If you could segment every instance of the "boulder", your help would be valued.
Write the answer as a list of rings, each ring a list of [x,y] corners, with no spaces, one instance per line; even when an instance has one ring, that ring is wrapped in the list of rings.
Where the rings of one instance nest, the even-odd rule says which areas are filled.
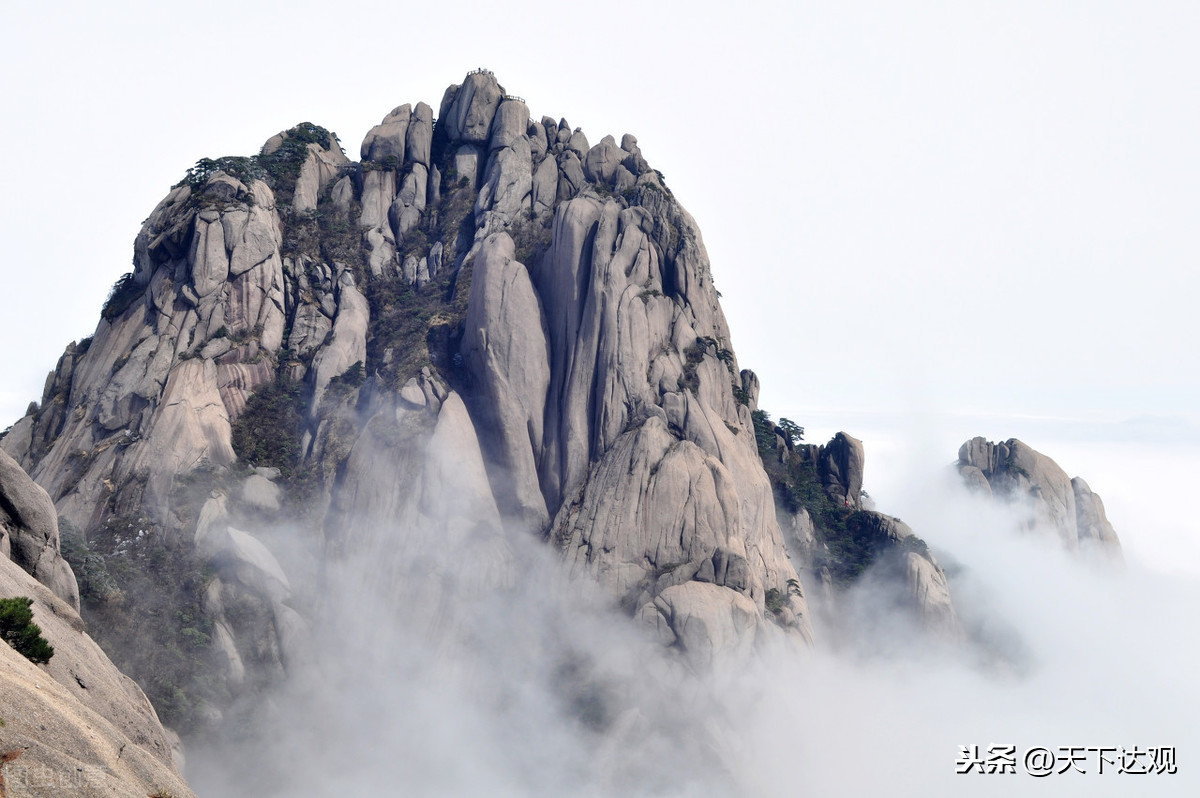
[[[269,479],[259,474],[251,474],[242,485],[241,495],[242,501],[252,508],[267,512],[278,512],[281,508],[282,490]]]
[[[340,146],[331,150],[323,148],[319,144],[311,143],[307,147],[307,154],[302,164],[293,193],[293,208],[300,213],[315,210],[320,192],[328,183],[339,175],[343,167],[351,163],[342,152]]]
[[[15,460],[4,451],[0,449],[0,558],[9,559],[48,588],[53,593],[75,610],[79,610],[79,593],[75,577],[70,567],[61,554],[57,512],[47,492],[30,478]]]
[[[818,462],[818,469],[822,483],[826,490],[835,501],[855,510],[861,506],[861,492],[865,459],[862,442],[840,431],[828,443],[821,447]]]
[[[546,156],[537,166],[531,182],[531,205],[534,212],[540,215],[553,209],[557,200],[558,171],[555,159]]]
[[[707,670],[718,659],[744,662],[753,647],[760,614],[752,601],[744,596],[712,585],[698,582],[689,582],[667,588],[656,604],[691,664],[698,670]]]
[[[529,126],[529,111],[524,102],[516,99],[504,99],[498,106],[492,126],[489,149],[494,150],[511,146],[520,139],[526,138],[526,131]]]
[[[583,161],[585,175],[590,180],[610,187],[614,184],[618,169],[625,155],[617,146],[612,136],[605,136],[600,143],[589,149]]]
[[[360,157],[364,160],[380,162],[389,157],[394,158],[398,165],[404,162],[406,154],[406,140],[412,108],[406,103],[392,110],[380,124],[374,127],[366,134],[360,149]]]
[[[473,145],[463,144],[455,151],[454,166],[458,182],[465,181],[465,185],[475,187],[478,182],[478,178],[480,155],[479,149]]]
[[[494,151],[489,161],[489,168],[478,195],[475,209],[477,226],[487,229],[484,223],[489,214],[494,214],[505,224],[514,220],[527,218],[531,207],[530,198],[532,190],[532,165],[528,139],[521,136],[512,145]]]
[[[418,102],[412,112],[406,137],[405,160],[415,164],[420,164],[428,168],[430,163],[433,127],[433,115],[431,107],[423,102]]]
[[[496,79],[491,73],[480,71],[468,76],[454,94],[450,106],[439,115],[439,122],[445,125],[449,140],[481,144],[488,142],[493,119],[500,104],[503,92]]]

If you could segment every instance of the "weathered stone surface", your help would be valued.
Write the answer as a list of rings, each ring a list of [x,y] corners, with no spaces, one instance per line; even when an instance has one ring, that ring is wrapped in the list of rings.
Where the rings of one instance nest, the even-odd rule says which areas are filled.
[[[276,559],[262,542],[249,533],[225,524],[211,526],[205,530],[206,534],[198,536],[196,542],[197,551],[200,555],[234,573],[243,585],[267,597],[274,603],[285,601],[291,594],[290,582]]]
[[[758,400],[761,388],[760,380],[754,371],[747,369],[742,369],[739,375],[741,386],[746,395],[748,401],[747,405],[752,412],[758,409]]]
[[[232,525],[230,517],[231,498],[215,490],[201,508],[194,532],[195,552],[216,575],[205,590],[204,607],[216,628],[223,628],[227,634],[214,634],[215,644],[221,652],[226,685],[237,695],[245,680],[247,661],[254,663],[260,679],[264,669],[275,670],[278,677],[292,664],[304,661],[312,644],[307,623],[286,603],[292,596],[291,581],[275,555],[260,538]],[[271,617],[272,623],[259,630],[251,646],[239,649],[236,628],[225,608],[236,605],[244,612],[247,605],[259,607]],[[269,511],[279,496],[265,475],[272,473],[272,469],[257,469],[241,490],[242,499],[252,509]],[[266,506],[254,504],[264,499]]]
[[[372,564],[359,580],[402,599],[406,617],[444,634],[445,606],[451,596],[458,602],[513,584],[513,566],[471,418],[459,396],[442,388],[440,404],[415,407],[384,402],[367,422],[346,460],[344,486],[336,499],[344,509],[343,520],[330,544],[335,552],[343,552],[350,561]]]
[[[1051,459],[1016,439],[995,444],[978,436],[962,445],[959,451],[958,470],[969,483],[978,485],[981,478],[986,482],[992,495],[1007,500],[1028,502],[1031,512],[1025,523],[1029,529],[1047,531],[1057,536],[1068,550],[1077,551],[1082,543],[1095,544],[1103,550],[1119,556],[1120,548],[1119,540],[1103,513],[1103,505],[1083,480],[1074,481]],[[1082,496],[1085,506],[1081,509],[1078,501]]]
[[[758,609],[746,596],[711,585],[698,582],[688,582],[666,588],[662,593],[657,605],[689,660],[699,669],[710,667],[715,656],[732,657],[736,661],[745,659],[754,645],[756,630],[760,621]]]
[[[699,242],[667,255],[655,234],[654,211],[584,198],[558,205],[551,249],[536,267],[531,284],[545,312],[551,367],[541,453],[531,441],[528,406],[516,406],[515,423],[485,424],[501,437],[497,451],[522,452],[525,463],[538,463],[538,482],[548,510],[557,515],[550,529],[570,562],[591,572],[632,607],[642,606],[672,585],[687,583],[707,568],[715,588],[744,594],[761,615],[767,588],[782,591],[795,574],[784,554],[769,487],[757,458],[747,411],[733,401],[729,372],[715,345],[704,346],[700,363],[686,367],[681,353],[700,338],[728,340]],[[488,276],[498,239],[487,239],[475,266]],[[809,632],[802,599],[786,611],[803,637]],[[475,354],[465,360],[478,385],[494,382]],[[468,324],[468,337],[476,335],[473,353],[481,351],[480,324]],[[681,391],[686,369],[696,370],[696,387]],[[677,212],[674,222],[692,231],[691,219]],[[682,307],[668,299],[665,288],[684,298]],[[669,564],[669,572],[655,577],[655,563]],[[695,508],[679,515],[692,494]],[[474,297],[470,312],[483,313]],[[664,454],[674,444],[681,454]],[[651,503],[646,492],[664,499]]]
[[[187,470],[204,459],[221,466],[231,463],[235,457],[232,447],[229,415],[218,389],[216,364],[207,360],[189,360],[178,364],[172,371],[163,392],[159,410],[127,467],[133,472],[147,474],[147,505],[164,504],[174,476]]]
[[[338,307],[332,330],[332,340],[318,352],[313,361],[314,384],[312,407],[314,415],[320,407],[320,401],[330,380],[342,374],[356,363],[366,363],[366,335],[369,318],[369,306],[366,299],[358,290],[351,275],[345,272],[338,282]]]
[[[281,373],[303,381],[306,420],[296,443],[316,484],[311,535],[334,559],[363,552],[388,566],[372,578],[413,600],[437,624],[438,604],[463,584],[503,586],[518,578],[503,529],[528,527],[553,539],[572,568],[593,574],[662,640],[678,646],[697,667],[773,633],[804,640],[811,633],[804,600],[789,594],[785,608],[767,610],[764,597],[797,576],[785,552],[768,482],[758,459],[749,409],[733,397],[740,376],[695,221],[665,192],[618,194],[588,190],[589,176],[621,191],[643,170],[635,140],[604,139],[595,149],[564,121],[530,125],[524,103],[503,99],[494,77],[482,72],[446,93],[438,115],[453,168],[443,194],[432,157],[432,111],[424,104],[399,109],[368,135],[363,154],[374,161],[332,184],[332,209],[358,226],[358,242],[320,226],[288,229],[296,214],[279,215],[267,184],[218,174],[202,189],[176,188],[152,213],[135,243],[136,298],[123,312],[101,322],[88,352],[65,354],[40,406],[3,441],[33,467],[64,516],[93,531],[115,508],[143,511],[186,540],[196,508],[178,504],[191,480],[234,463],[230,425],[252,393]],[[230,485],[221,524],[198,537],[219,572],[205,598],[224,685],[236,696],[280,671],[285,639],[302,640],[302,628],[260,546],[273,557],[268,527],[278,498],[262,474]],[[310,146],[291,209],[309,209],[333,179],[318,145]],[[276,626],[260,658],[228,604],[249,599]],[[361,361],[364,380],[330,391],[329,381]],[[465,559],[436,554],[441,541],[466,544]],[[471,386],[470,411],[445,379]],[[409,557],[433,551],[429,579]],[[510,236],[537,256],[518,264]],[[378,282],[404,276],[416,289]],[[349,217],[360,190],[361,216]],[[371,320],[367,294],[381,315]],[[287,231],[288,260],[279,252]]]
[[[33,598],[34,619],[55,651],[48,665],[36,666],[8,646],[0,643],[0,695],[4,696],[3,724],[0,728],[0,752],[23,751],[20,758],[5,768],[12,794],[54,798],[66,794],[139,798],[166,790],[181,798],[193,795],[172,763],[171,744],[147,698],[132,680],[122,674],[83,629],[83,623],[74,609],[7,559],[0,557],[0,597],[23,596]],[[21,767],[28,773],[43,773],[40,778],[19,781],[14,777]]]
[[[589,180],[609,186],[613,185],[619,166],[626,155],[617,146],[612,136],[605,136],[600,143],[591,148],[586,154],[584,161],[584,173]]]
[[[206,297],[224,284],[229,274],[229,259],[226,251],[223,233],[223,226],[218,218],[207,221],[202,218],[198,219],[189,260],[191,264],[191,283],[198,297]]]
[[[431,107],[423,102],[418,102],[414,108],[410,119],[406,142],[406,160],[410,162],[423,165],[428,168],[430,164],[430,160],[433,126],[433,113]]]
[[[256,355],[244,358],[246,362],[219,362],[217,368],[217,388],[231,421],[235,420],[243,411],[250,395],[262,386],[269,383],[274,379],[275,371],[272,363],[269,359]],[[258,346],[248,346],[245,350],[258,350]],[[240,352],[234,352],[233,356],[240,359]],[[222,359],[230,357],[226,355]]]
[[[1099,546],[1119,557],[1121,553],[1119,539],[1107,517],[1102,500],[1090,488],[1082,478],[1074,477],[1071,482],[1076,502],[1076,515],[1078,536],[1081,546]]]
[[[442,244],[439,240],[431,247],[428,259],[428,266],[430,277],[436,277],[441,272],[444,249]]]
[[[480,152],[478,148],[472,145],[465,144],[456,149],[454,164],[458,182],[465,181],[465,185],[474,186],[478,183]]]
[[[558,164],[558,180],[557,193],[559,198],[566,199],[574,197],[586,182],[581,162],[577,154],[573,152],[568,152],[561,155]]]
[[[828,493],[839,503],[849,508],[856,509],[861,506],[861,493],[865,458],[862,442],[840,431],[825,445],[821,447],[818,463],[818,468],[822,483]]]
[[[622,138],[620,148],[625,155],[622,166],[637,178],[652,172],[651,168],[642,155],[635,136],[626,133]]]
[[[276,512],[281,509],[282,490],[270,480],[260,474],[251,474],[242,485],[241,498],[248,505],[257,509],[269,512]]]
[[[526,134],[530,140],[531,152],[535,161],[540,161],[545,155],[549,147],[549,143],[544,125],[540,123],[531,121],[528,125],[526,130]]]
[[[350,163],[339,147],[329,150],[315,144],[308,144],[307,155],[302,165],[295,187],[293,197],[293,207],[296,211],[305,212],[316,209],[318,196],[324,186],[339,175],[342,168]]]
[[[394,276],[397,257],[395,241],[389,224],[383,228],[374,228],[367,231],[364,235],[365,244],[368,251],[368,267],[373,277],[385,277]],[[327,312],[323,306],[323,312]]]
[[[406,104],[393,109],[383,120],[380,125],[375,126],[366,135],[359,150],[362,160],[381,161],[391,156],[400,164],[405,160],[406,148],[406,139],[412,110],[410,105]]]
[[[557,197],[558,175],[557,165],[553,157],[546,157],[537,166],[531,182],[531,201],[532,209],[536,214],[541,214],[553,209]]]
[[[539,300],[524,266],[515,260],[513,244],[507,233],[489,235],[476,258],[462,346],[465,362],[477,380],[481,399],[473,409],[494,464],[491,473],[496,495],[504,498],[501,509],[526,527],[539,533],[547,527],[549,516],[537,476],[538,462],[543,446],[543,425],[550,370],[546,324]]]
[[[625,195],[636,187],[636,177],[622,165],[617,165],[612,183],[613,190],[620,194]]]
[[[523,101],[506,99],[499,103],[492,125],[489,149],[494,150],[511,146],[519,139],[526,138],[526,133],[529,123],[529,110]]]
[[[909,551],[904,554],[905,583],[911,600],[915,606],[926,628],[948,639],[962,639],[963,632],[952,601],[946,574],[933,558]]]
[[[991,496],[992,494],[990,485],[987,479],[979,468],[975,466],[959,466],[959,472],[965,485],[971,490]]]
[[[565,145],[566,150],[574,153],[581,162],[585,160],[590,149],[586,135],[580,129],[576,129],[570,136]]]
[[[863,511],[859,517],[856,538],[867,541],[877,549],[879,562],[875,568],[885,579],[889,577],[902,582],[906,607],[916,613],[925,629],[948,640],[962,639],[963,631],[951,598],[948,581],[943,570],[924,542],[916,536],[910,527],[898,519],[875,511]]]
[[[402,243],[406,234],[416,227],[426,206],[428,187],[428,174],[424,165],[418,163],[412,165],[411,169],[405,176],[399,191],[389,210],[388,218],[396,241]]]
[[[488,173],[480,189],[476,204],[476,225],[483,228],[487,214],[496,214],[504,224],[516,219],[526,218],[531,207],[530,198],[532,187],[532,166],[528,140],[522,136],[510,146],[495,150],[489,161]]]
[[[493,118],[501,101],[503,92],[494,76],[484,71],[469,75],[454,94],[450,106],[439,114],[439,121],[446,126],[447,133],[451,141],[461,141],[482,144],[488,141]]]
[[[61,555],[57,515],[54,505],[46,491],[32,480],[12,457],[0,449],[0,558],[12,560],[75,610],[79,610],[79,595],[75,577],[70,567]]]
[[[332,320],[326,316],[319,305],[308,303],[304,303],[297,308],[287,346],[298,354],[306,354],[321,345],[332,328]]]
[[[429,194],[427,200],[427,205],[436,207],[440,205],[441,197],[442,171],[438,166],[435,165],[430,168],[429,189]]]
[[[339,179],[331,191],[331,200],[338,211],[344,214],[349,214],[354,195],[353,181],[348,175]]]
[[[366,172],[363,179],[362,208],[359,223],[363,228],[387,227],[388,211],[396,195],[395,172],[385,169],[374,169]]]

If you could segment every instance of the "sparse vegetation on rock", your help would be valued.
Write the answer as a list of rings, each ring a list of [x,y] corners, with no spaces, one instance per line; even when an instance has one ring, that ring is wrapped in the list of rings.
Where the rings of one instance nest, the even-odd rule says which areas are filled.
[[[115,282],[102,308],[101,315],[104,319],[111,320],[121,315],[143,292],[143,287],[137,283],[132,273],[125,273]]]
[[[54,654],[54,648],[42,636],[40,627],[33,622],[32,607],[33,599],[28,597],[0,598],[0,639],[35,664],[48,663]]]

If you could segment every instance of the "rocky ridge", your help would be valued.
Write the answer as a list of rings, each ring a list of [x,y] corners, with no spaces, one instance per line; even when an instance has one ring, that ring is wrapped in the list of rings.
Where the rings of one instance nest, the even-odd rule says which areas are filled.
[[[1119,559],[1122,555],[1119,538],[1107,518],[1102,501],[1081,477],[1070,478],[1055,461],[1014,438],[1000,443],[994,443],[977,436],[960,447],[956,467],[965,484],[973,490],[1008,501],[1027,501],[1031,510],[1025,525],[1031,529],[1046,529],[1056,533],[1063,546],[1070,551],[1095,551]]]

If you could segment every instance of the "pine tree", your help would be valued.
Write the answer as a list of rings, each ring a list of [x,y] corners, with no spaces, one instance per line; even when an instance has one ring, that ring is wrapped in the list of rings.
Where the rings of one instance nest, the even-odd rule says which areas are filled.
[[[54,649],[41,635],[41,628],[34,622],[31,608],[33,600],[27,597],[17,597],[6,599],[0,599],[0,637],[15,650],[36,664],[47,663],[54,654]]]

